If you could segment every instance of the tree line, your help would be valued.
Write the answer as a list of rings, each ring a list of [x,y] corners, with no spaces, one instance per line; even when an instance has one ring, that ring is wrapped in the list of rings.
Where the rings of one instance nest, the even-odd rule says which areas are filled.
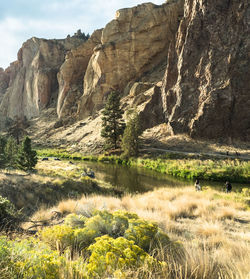
[[[15,168],[20,169],[25,171],[29,171],[33,170],[33,169],[37,163],[38,160],[36,151],[32,149],[31,143],[31,139],[27,136],[24,138],[22,142],[18,144],[16,139],[15,138],[11,136],[7,138],[2,136],[0,136],[0,168]]]
[[[122,150],[125,157],[137,156],[139,152],[140,140],[140,136],[142,132],[139,116],[137,112],[133,109],[126,112],[127,123],[125,124],[123,117],[125,111],[121,108],[120,101],[120,96],[119,92],[113,91],[109,95],[104,109],[102,113],[102,128],[101,135],[105,140],[105,149],[117,149],[121,145]]]

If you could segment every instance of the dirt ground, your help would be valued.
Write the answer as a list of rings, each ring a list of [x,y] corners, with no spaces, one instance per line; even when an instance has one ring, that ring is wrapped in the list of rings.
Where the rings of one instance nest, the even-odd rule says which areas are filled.
[[[30,121],[30,126],[28,129],[28,133],[36,146],[56,148],[66,148],[70,151],[75,152],[80,152],[84,154],[98,154],[103,152],[103,146],[104,142],[100,135],[102,122],[100,113],[83,120],[71,124],[72,120],[68,120],[61,123],[58,121],[55,109],[51,108],[43,112],[39,118],[35,118]],[[145,131],[142,136],[142,145],[141,152],[144,153],[150,150],[153,154],[156,153],[172,152],[191,153],[210,154],[227,158],[228,157],[250,159],[250,143],[246,143],[235,141],[209,141],[192,139],[186,135],[178,135],[170,136],[166,124],[161,124]]]

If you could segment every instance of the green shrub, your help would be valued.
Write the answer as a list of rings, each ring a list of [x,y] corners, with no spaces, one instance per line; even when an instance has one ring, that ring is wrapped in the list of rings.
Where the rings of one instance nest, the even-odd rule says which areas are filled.
[[[2,229],[13,228],[17,228],[18,226],[19,220],[20,222],[19,218],[21,218],[21,213],[15,209],[14,205],[6,198],[3,198],[1,195],[0,197],[0,230]]]
[[[73,228],[83,228],[87,218],[81,215],[78,215],[73,213],[68,215],[67,216],[64,221],[64,224]]]
[[[66,217],[64,224],[46,228],[38,233],[38,238],[32,238],[21,240],[9,241],[5,238],[0,238],[0,274],[4,276],[3,278],[22,278],[26,279],[41,278],[57,279],[62,278],[105,278],[111,276],[117,278],[126,278],[127,272],[136,271],[142,272],[142,278],[147,278],[146,274],[162,268],[165,265],[148,254],[151,253],[156,254],[154,249],[158,247],[163,248],[171,243],[168,237],[160,230],[156,224],[142,220],[136,214],[120,211],[112,213],[97,210],[92,212],[92,216],[88,217],[81,215],[71,214]],[[175,246],[178,250],[182,247]]]
[[[93,212],[93,216],[88,218],[82,215],[70,214],[66,217],[64,225],[58,225],[51,228],[46,228],[40,232],[40,239],[49,244],[52,249],[56,249],[62,252],[68,248],[72,251],[76,252],[80,252],[85,249],[94,242],[96,237],[100,237],[104,235],[107,235],[114,238],[123,237],[132,241],[141,248],[148,252],[156,248],[160,240],[162,246],[169,245],[170,241],[167,235],[160,230],[156,224],[141,219],[140,220],[136,214],[120,211],[114,212],[113,214],[106,211],[97,211]]]
[[[20,242],[15,242],[12,252],[15,251],[18,253],[20,258],[15,263],[16,268],[18,269],[20,274],[23,279],[43,278],[46,279],[59,279],[60,269],[64,261],[63,257],[60,257],[58,253],[55,251],[50,250],[47,246],[40,242],[30,239],[32,240],[24,240]]]
[[[149,251],[151,242],[158,230],[157,224],[153,224],[148,222],[141,219],[132,219],[130,220],[129,221],[129,227],[125,232],[124,237],[129,240],[133,240],[135,243],[137,245],[146,251]]]

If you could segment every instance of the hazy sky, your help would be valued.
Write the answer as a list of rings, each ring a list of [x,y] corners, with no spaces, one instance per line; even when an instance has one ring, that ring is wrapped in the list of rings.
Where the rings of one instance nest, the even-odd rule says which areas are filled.
[[[69,34],[73,35],[79,29],[86,33],[91,33],[96,29],[104,27],[107,23],[115,17],[115,11],[121,8],[131,7],[141,3],[150,1],[132,0],[1,0],[0,7],[0,67],[5,68],[12,62],[16,60],[17,53],[23,42],[32,37],[47,38],[47,39],[60,38],[64,38]],[[162,4],[165,0],[151,0],[156,4]]]

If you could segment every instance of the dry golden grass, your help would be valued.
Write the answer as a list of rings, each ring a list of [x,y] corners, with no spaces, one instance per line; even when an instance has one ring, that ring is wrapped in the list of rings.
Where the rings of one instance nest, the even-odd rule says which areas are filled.
[[[197,227],[196,234],[204,237],[209,237],[218,235],[222,236],[224,233],[222,226],[218,221],[212,222],[208,222],[204,221],[198,228]]]
[[[88,197],[83,196],[80,200],[64,200],[57,205],[54,210],[64,214],[73,212],[80,213],[84,211],[89,211],[96,209],[113,211],[118,210],[125,210],[136,213],[142,218],[155,221],[159,223],[161,227],[168,231],[180,230],[179,225],[180,223],[183,231],[187,230],[195,237],[201,235],[208,237],[215,234],[218,234],[223,231],[230,234],[230,230],[234,229],[234,235],[238,234],[244,236],[241,232],[249,226],[250,219],[250,215],[249,211],[244,210],[244,206],[231,200],[225,200],[224,197],[228,197],[225,193],[215,199],[213,197],[219,193],[213,190],[197,192],[191,187],[181,188],[170,189],[163,188],[143,194],[133,195],[126,195],[120,199],[113,197],[93,195]]]
[[[145,271],[141,270],[135,271],[128,272],[127,278],[136,278],[145,272],[145,278],[181,278],[186,279],[191,278],[220,279],[244,279],[249,278],[250,262],[250,233],[250,212],[246,210],[240,204],[228,199],[228,195],[219,193],[213,190],[196,192],[192,187],[179,189],[158,189],[154,191],[143,194],[133,195],[128,195],[120,199],[113,197],[106,197],[95,195],[86,197],[84,196],[78,201],[72,200],[68,200],[61,202],[52,209],[64,213],[75,212],[79,214],[91,215],[91,211],[95,209],[114,211],[117,210],[125,210],[136,213],[142,218],[157,222],[162,229],[169,235],[171,239],[178,240],[184,245],[185,256],[180,255],[180,259],[165,257],[172,257],[162,252],[162,259],[168,262],[168,266],[160,272],[163,276],[158,277],[154,274],[149,274]],[[43,216],[49,216],[51,210],[45,210],[45,213],[39,212],[33,217],[36,219],[38,215]]]
[[[74,212],[76,212],[77,207],[78,205],[78,201],[70,199],[62,201],[58,204],[58,205],[56,209],[56,211],[57,211],[64,215],[67,214]]]

